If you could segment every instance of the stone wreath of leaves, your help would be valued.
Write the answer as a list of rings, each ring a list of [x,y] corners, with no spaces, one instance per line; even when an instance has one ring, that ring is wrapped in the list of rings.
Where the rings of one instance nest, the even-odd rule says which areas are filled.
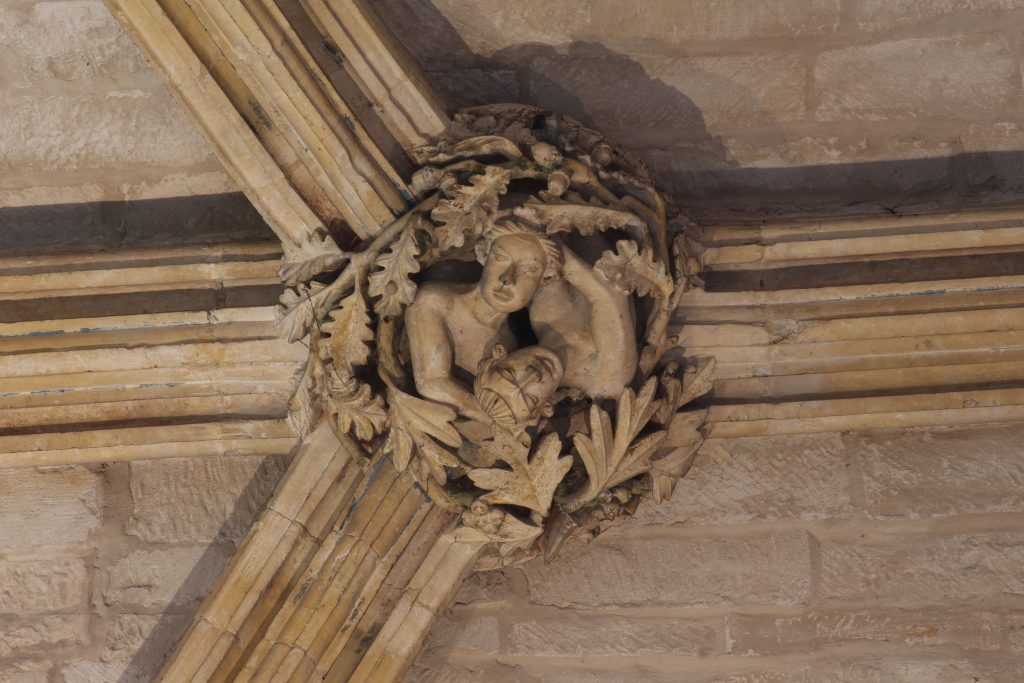
[[[409,469],[434,502],[463,510],[462,522],[493,542],[493,552],[482,560],[479,569],[500,568],[541,554],[550,559],[571,536],[588,538],[619,516],[634,511],[642,494],[650,491],[657,503],[671,496],[678,478],[685,474],[702,439],[703,410],[680,410],[712,389],[713,359],[686,359],[667,329],[684,291],[699,282],[699,246],[687,236],[685,219],[668,220],[666,202],[651,184],[642,165],[627,152],[573,120],[529,107],[507,105],[467,110],[456,115],[452,132],[436,144],[413,151],[419,167],[410,185],[419,203],[355,252],[282,264],[282,277],[291,287],[282,298],[278,327],[290,341],[310,338],[310,358],[290,408],[293,424],[303,434],[319,419],[328,419],[339,436],[352,435],[369,456],[389,457],[399,471]],[[615,242],[594,264],[594,270],[632,298],[647,318],[638,337],[639,359],[635,381],[613,402],[568,395],[559,405],[560,428],[552,418],[516,435],[496,425],[492,434],[476,438],[463,437],[453,408],[417,396],[410,376],[407,341],[403,343],[403,312],[415,300],[418,274],[443,261],[471,261],[475,243],[496,220],[512,215],[548,234],[606,235]],[[512,189],[526,201],[501,202]]]

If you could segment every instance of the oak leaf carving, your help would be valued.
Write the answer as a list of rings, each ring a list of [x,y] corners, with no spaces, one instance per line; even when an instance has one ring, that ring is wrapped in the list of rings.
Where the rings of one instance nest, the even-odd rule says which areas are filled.
[[[388,415],[380,396],[373,395],[370,386],[354,379],[340,376],[333,371],[329,380],[327,410],[337,418],[340,431],[353,433],[361,441],[369,441],[377,434],[383,431],[387,423]]]
[[[384,446],[385,453],[391,454],[393,464],[398,471],[404,471],[417,453],[424,458],[427,471],[438,483],[444,484],[447,478],[444,468],[458,466],[461,462],[440,444],[457,449],[462,443],[461,436],[452,424],[456,416],[456,412],[446,406],[409,395],[391,387],[388,393],[389,398],[391,427]]]
[[[648,226],[635,215],[626,211],[598,206],[575,204],[547,204],[532,200],[528,200],[525,205],[514,209],[514,215],[538,225],[543,225],[549,235],[561,232],[575,232],[587,236],[613,229],[621,230],[642,235]]]
[[[341,374],[351,375],[353,367],[366,365],[370,358],[370,344],[375,339],[370,326],[371,322],[364,297],[360,291],[356,290],[342,301],[329,315],[328,319],[321,327],[321,331],[327,335],[320,340],[322,354],[328,356]]]
[[[491,135],[472,137],[454,144],[431,145],[414,148],[411,153],[418,165],[445,163],[464,158],[483,157],[499,155],[511,160],[517,159],[522,153],[514,142],[503,136]]]
[[[675,284],[666,270],[665,265],[655,259],[653,249],[646,247],[641,250],[636,243],[630,240],[621,240],[616,243],[616,252],[607,251],[596,262],[595,269],[617,285],[622,291],[640,296],[652,296],[665,300],[671,297]]]
[[[652,459],[651,473],[653,500],[658,504],[670,499],[680,478],[686,474],[692,464],[697,451],[705,439],[699,428],[705,421],[707,410],[702,410],[676,413],[672,418],[667,430],[667,436]]]
[[[279,267],[278,272],[282,280],[286,285],[293,286],[309,281],[320,274],[338,269],[350,258],[350,254],[344,252],[319,254],[310,258],[302,260],[291,260],[283,261]]]
[[[548,513],[555,490],[572,465],[572,458],[568,456],[560,458],[561,444],[557,435],[549,434],[538,444],[533,455],[528,459],[524,456],[513,463],[511,470],[499,468],[481,468],[470,470],[469,476],[477,486],[490,492],[481,497],[484,501],[494,504],[512,504],[533,510],[544,516]]]
[[[511,174],[510,170],[497,166],[486,166],[483,173],[474,175],[469,179],[469,185],[461,185],[455,197],[441,201],[431,212],[431,218],[439,224],[434,231],[434,237],[438,251],[445,252],[465,246],[467,239],[474,241],[491,221],[494,213],[497,209],[500,195],[505,193]]]
[[[316,319],[316,306],[313,300],[318,292],[322,291],[325,287],[322,283],[312,282],[308,284],[285,289],[279,300],[279,305],[275,311],[277,329],[281,337],[285,338],[290,342],[294,342],[306,336]]]
[[[401,314],[403,307],[412,303],[415,297],[416,286],[409,277],[420,270],[420,265],[417,260],[420,250],[415,238],[415,230],[409,226],[401,234],[388,251],[378,256],[375,262],[378,269],[368,277],[368,290],[370,295],[375,298],[374,308],[381,317],[395,317]]]
[[[589,420],[590,434],[576,434],[573,438],[576,449],[587,471],[588,476],[586,486],[569,497],[565,506],[567,510],[574,511],[593,500],[602,492],[649,470],[651,465],[651,458],[666,436],[666,431],[658,431],[635,440],[661,405],[654,398],[657,380],[653,378],[646,382],[637,395],[627,386],[618,400],[614,431],[608,413],[595,405],[590,408]]]

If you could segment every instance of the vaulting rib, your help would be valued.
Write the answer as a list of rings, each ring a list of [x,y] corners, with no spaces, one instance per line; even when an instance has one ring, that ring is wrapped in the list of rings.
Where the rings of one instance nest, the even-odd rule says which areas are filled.
[[[454,515],[437,508],[387,462],[357,463],[354,448],[323,425],[305,439],[273,498],[206,600],[162,673],[161,680],[301,680],[328,675],[331,680],[347,680],[438,539],[450,525]],[[108,0],[108,6],[148,54],[211,140],[222,162],[282,241],[286,259],[298,260],[339,251],[332,242],[321,239],[325,228],[349,243],[373,235],[404,210],[410,196],[401,177],[352,111],[366,103],[346,103],[310,53],[279,6],[270,0]],[[390,147],[409,148],[444,130],[448,120],[418,74],[412,73],[372,15],[361,3],[345,2],[305,3],[315,25],[324,26],[354,80],[392,138]]]

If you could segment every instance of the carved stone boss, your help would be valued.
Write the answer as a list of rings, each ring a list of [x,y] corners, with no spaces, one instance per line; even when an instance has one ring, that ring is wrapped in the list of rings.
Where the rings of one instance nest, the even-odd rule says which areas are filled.
[[[686,359],[667,329],[682,294],[696,283],[699,266],[683,218],[669,220],[667,204],[632,155],[576,121],[531,107],[506,105],[462,111],[442,140],[412,152],[419,167],[411,181],[417,204],[356,251],[283,264],[282,277],[291,288],[281,300],[281,332],[294,342],[310,336],[310,359],[292,405],[292,419],[301,433],[326,418],[338,433],[352,435],[369,457],[381,448],[398,470],[409,469],[434,502],[461,510],[465,534],[490,541],[477,569],[496,569],[541,555],[549,560],[569,537],[590,538],[622,513],[632,513],[646,491],[658,502],[670,496],[701,442],[705,411],[687,406],[711,389],[712,359]]]

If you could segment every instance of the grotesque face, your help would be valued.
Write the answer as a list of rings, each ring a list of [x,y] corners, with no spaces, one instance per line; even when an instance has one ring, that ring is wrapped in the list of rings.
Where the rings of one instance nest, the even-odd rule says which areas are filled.
[[[551,415],[550,397],[560,383],[563,373],[563,364],[557,355],[547,347],[534,346],[521,349],[506,355],[504,349],[496,344],[490,359],[483,361],[476,383],[476,395],[485,411],[500,424],[507,426],[524,426],[533,422],[541,415]]]
[[[499,237],[492,242],[488,252],[480,285],[483,298],[491,307],[500,312],[509,313],[522,309],[528,305],[540,283],[547,265],[545,252],[538,240],[529,236],[512,234]]]

